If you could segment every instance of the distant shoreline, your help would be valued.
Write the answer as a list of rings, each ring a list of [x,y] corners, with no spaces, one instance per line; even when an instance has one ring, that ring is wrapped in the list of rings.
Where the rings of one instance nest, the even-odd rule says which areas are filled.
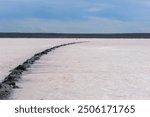
[[[101,34],[96,34],[92,33],[90,34],[80,33],[82,34],[76,33],[20,33],[16,32],[18,33],[0,33],[0,38],[150,38],[150,33],[117,33]]]

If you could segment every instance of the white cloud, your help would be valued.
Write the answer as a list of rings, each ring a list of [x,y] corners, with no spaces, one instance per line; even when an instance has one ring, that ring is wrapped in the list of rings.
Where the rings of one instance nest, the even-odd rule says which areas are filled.
[[[94,8],[90,8],[86,11],[93,12],[98,12],[104,9],[100,8],[97,8],[93,7]]]
[[[87,10],[89,12],[98,12],[103,10],[107,10],[113,7],[114,7],[114,5],[107,3],[103,4],[105,3],[96,3],[98,4],[94,3],[90,5],[90,3]]]
[[[149,23],[137,22],[125,22],[116,20],[112,20],[93,17],[92,17],[88,19],[90,20],[80,21],[66,21],[48,20],[31,19],[21,20],[16,20],[8,22],[2,21],[0,23],[0,32],[37,32],[41,32],[64,33],[113,33],[132,32],[150,32],[150,25]]]
[[[143,5],[147,7],[150,7],[150,1],[144,0],[146,1],[143,1],[139,2]]]

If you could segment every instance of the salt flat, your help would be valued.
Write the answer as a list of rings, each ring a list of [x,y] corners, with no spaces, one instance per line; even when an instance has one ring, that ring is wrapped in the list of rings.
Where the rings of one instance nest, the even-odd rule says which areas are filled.
[[[34,54],[43,50],[54,46],[59,44],[69,42],[74,40],[60,39],[59,40],[53,39],[50,40],[46,39],[8,39],[4,38],[6,39],[0,39],[0,80],[1,82],[4,78],[4,77],[8,75],[9,71],[10,70],[12,69],[23,62],[27,59],[34,55]]]
[[[62,47],[55,50],[44,56],[31,67],[28,71],[24,72],[21,80],[17,84],[20,88],[14,90],[13,94],[9,99],[150,99],[150,45],[150,40],[146,39],[96,39],[88,40],[89,42]],[[40,51],[50,46],[49,43],[57,44],[75,40],[54,40],[56,41],[48,40],[44,40],[36,41],[31,40],[28,49],[24,49],[24,54],[20,55],[22,59],[18,58],[20,57],[17,53],[18,59],[14,59],[14,62],[11,63],[11,58],[9,61],[5,60],[11,64],[14,63],[13,66],[17,62],[28,57],[37,51]],[[29,43],[27,40],[22,40],[24,41]],[[15,40],[11,42],[16,43]],[[27,48],[25,45],[23,48]],[[3,53],[3,55],[7,55]],[[16,53],[14,57],[16,57]],[[75,41],[81,41],[80,40]],[[7,48],[4,49],[7,50]]]

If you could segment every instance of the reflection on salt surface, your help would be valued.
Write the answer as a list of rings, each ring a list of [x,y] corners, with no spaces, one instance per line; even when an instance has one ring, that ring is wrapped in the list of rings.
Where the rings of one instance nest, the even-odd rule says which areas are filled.
[[[29,71],[25,72],[21,80],[18,84],[21,88],[14,91],[14,93],[10,99],[150,99],[150,52],[150,40],[124,40],[110,39],[108,40],[91,40],[90,42],[86,43],[68,46],[57,49],[45,56],[44,56],[31,67]]]

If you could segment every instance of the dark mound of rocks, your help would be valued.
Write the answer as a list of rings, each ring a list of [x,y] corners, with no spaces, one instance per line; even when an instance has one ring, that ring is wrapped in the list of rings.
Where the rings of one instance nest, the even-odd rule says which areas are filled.
[[[24,62],[23,63],[23,64],[17,66],[17,67],[10,71],[10,74],[7,76],[5,78],[2,82],[1,84],[0,82],[0,99],[7,99],[10,95],[12,91],[12,89],[16,88],[20,88],[16,85],[16,83],[21,77],[22,73],[28,69],[28,67],[29,69],[31,65],[35,63],[34,62],[40,59],[43,55],[47,54],[53,50],[55,50],[55,49],[63,46],[72,45],[70,44],[84,43],[82,42],[73,42],[71,43],[63,44],[56,46],[53,47],[45,50],[36,54],[32,57],[29,59],[28,59]]]

